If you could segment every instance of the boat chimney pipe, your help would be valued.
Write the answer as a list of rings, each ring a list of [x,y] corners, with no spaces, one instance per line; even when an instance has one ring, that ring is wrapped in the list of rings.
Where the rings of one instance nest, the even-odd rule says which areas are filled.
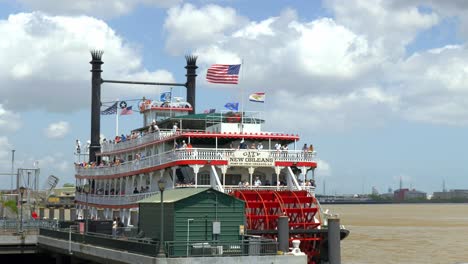
[[[187,72],[186,76],[187,78],[186,86],[187,90],[187,102],[191,104],[193,110],[189,113],[192,114],[196,113],[195,102],[196,79],[197,74],[196,73],[196,69],[198,68],[196,65],[197,56],[193,55],[187,55],[185,56],[187,64],[185,68],[186,68]]]
[[[92,66],[91,73],[92,71],[92,78],[91,82],[92,86],[92,90],[91,117],[91,143],[89,151],[89,162],[97,161],[96,158],[96,152],[100,152],[100,119],[101,97],[101,86],[102,82],[101,73],[102,71],[100,66],[104,63],[101,59],[103,54],[103,50],[91,50],[92,61],[90,63]]]

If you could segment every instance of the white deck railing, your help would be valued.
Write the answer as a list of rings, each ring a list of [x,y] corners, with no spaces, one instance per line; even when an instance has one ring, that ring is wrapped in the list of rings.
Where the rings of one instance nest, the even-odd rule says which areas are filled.
[[[127,139],[126,141],[117,143],[112,143],[106,142],[102,144],[101,148],[101,152],[104,153],[112,152],[121,150],[138,146],[147,143],[154,141],[161,140],[168,138],[175,135],[177,133],[181,133],[179,132],[174,133],[172,130],[162,130],[151,133],[148,133],[141,137],[136,139]]]
[[[130,172],[161,165],[175,161],[186,160],[205,160],[209,161],[214,160],[228,160],[230,156],[232,156],[235,150],[229,149],[210,149],[195,148],[191,149],[181,149],[147,157],[137,160],[125,162],[119,165],[99,167],[88,167],[76,166],[76,174],[83,176],[92,176],[111,175]],[[292,150],[280,152],[273,150],[260,150],[260,152],[267,152],[269,157],[273,157],[275,161],[300,162],[313,162],[315,157],[315,152],[311,153],[298,150],[294,151]]]

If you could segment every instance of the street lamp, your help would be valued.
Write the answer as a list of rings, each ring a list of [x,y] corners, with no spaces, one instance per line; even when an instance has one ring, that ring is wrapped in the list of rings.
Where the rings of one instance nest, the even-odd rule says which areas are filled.
[[[186,253],[187,258],[189,255],[189,249],[190,233],[190,222],[194,220],[194,219],[189,218],[188,220],[187,218],[187,238]]]
[[[87,184],[83,186],[83,191],[85,192],[86,196],[86,201],[85,218],[85,234],[89,233],[88,232],[88,217],[89,211],[88,196],[90,189],[90,188],[89,184]]]
[[[166,257],[164,250],[164,215],[163,217],[164,211],[164,206],[163,193],[165,189],[166,185],[166,183],[162,176],[158,182],[158,186],[161,194],[160,205],[161,210],[160,211],[161,217],[160,215],[161,221],[160,219],[161,224],[160,229],[160,245],[159,250],[158,257]]]
[[[21,204],[20,213],[20,233],[23,233],[23,196],[25,189],[26,188],[22,186],[19,188],[20,192],[20,206]]]

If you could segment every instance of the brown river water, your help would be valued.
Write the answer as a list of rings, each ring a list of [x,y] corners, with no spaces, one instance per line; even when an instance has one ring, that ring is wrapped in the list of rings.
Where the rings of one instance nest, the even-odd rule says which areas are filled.
[[[468,263],[468,204],[387,204],[379,205],[321,205],[325,209],[330,209],[331,213],[338,214],[340,218],[340,223],[350,230],[350,235],[341,243],[341,251],[342,263],[346,264],[377,263],[381,264],[390,263],[406,263],[410,264],[425,263]]]

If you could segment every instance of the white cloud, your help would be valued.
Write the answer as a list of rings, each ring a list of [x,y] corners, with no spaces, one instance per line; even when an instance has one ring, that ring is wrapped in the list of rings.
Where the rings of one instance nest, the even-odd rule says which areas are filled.
[[[418,5],[395,5],[394,2],[386,0],[376,0],[372,1],[362,0],[351,1],[341,0],[327,0],[323,3],[334,12],[337,23],[344,25],[355,33],[366,35],[370,41],[374,42],[386,51],[386,55],[390,58],[396,59],[400,56],[404,54],[406,45],[410,43],[416,36],[419,31],[427,29],[435,25],[440,21],[440,17],[434,12],[424,12],[420,10]]]
[[[14,132],[14,131],[18,130],[21,126],[20,115],[4,108],[4,107],[1,103],[0,106],[0,131]]]
[[[16,111],[25,111],[33,109],[43,109],[56,112],[66,112],[89,107],[90,101],[90,59],[89,49],[98,48],[104,50],[103,78],[112,79],[119,79],[137,77],[142,81],[172,82],[174,79],[170,73],[164,70],[148,71],[142,66],[141,58],[132,45],[127,43],[119,36],[103,21],[84,16],[76,17],[50,16],[36,12],[10,15],[7,20],[0,20],[0,35],[9,36],[0,39],[0,49],[9,51],[0,53],[0,92],[3,98],[9,98],[3,104],[10,109]],[[102,98],[118,97],[123,98],[127,95],[133,98],[145,95],[150,88],[146,87],[131,89],[124,85],[116,86],[105,84],[102,90]]]
[[[242,21],[241,17],[237,16],[236,11],[232,8],[226,7],[222,7],[215,5],[208,5],[198,9],[194,6],[190,4],[185,4],[181,6],[174,7],[168,10],[168,15],[165,21],[164,26],[165,30],[169,33],[166,44],[166,48],[172,53],[177,54],[182,53],[190,49],[191,45],[203,45],[214,41],[223,42],[225,38],[225,31],[234,29]]]
[[[224,14],[228,21],[242,21],[235,23],[202,23],[205,34],[198,35],[197,39],[185,36],[185,26],[196,22],[198,17],[210,17],[206,7],[199,8],[189,5],[170,9],[166,24],[179,25],[178,27],[166,27],[169,36],[166,46],[178,43],[176,51],[180,53],[186,49],[194,49],[199,56],[200,72],[205,72],[207,67],[214,63],[238,63],[244,61],[241,72],[241,85],[247,88],[246,94],[262,90],[267,93],[268,127],[274,128],[280,122],[290,133],[302,129],[330,129],[338,131],[359,127],[382,126],[390,119],[401,118],[422,122],[445,124],[467,124],[468,116],[463,109],[468,100],[467,82],[468,64],[465,59],[468,55],[465,46],[450,46],[419,53],[406,59],[405,49],[420,32],[427,30],[441,21],[438,10],[421,10],[419,5],[408,5],[398,6],[392,1],[356,1],[356,5],[346,1],[332,0],[325,3],[334,13],[334,18],[320,18],[310,21],[300,20],[294,10],[286,9],[278,16],[266,18],[260,21],[250,21],[235,14],[232,10],[211,5],[211,9]],[[203,79],[201,83],[207,87],[224,88],[219,85],[208,84]],[[177,16],[184,8],[190,11],[184,12],[184,17]]]
[[[11,172],[11,150],[13,149],[13,145],[10,143],[8,138],[4,136],[0,136],[0,172],[7,173]],[[0,181],[0,189],[9,188],[10,188],[11,176],[9,175],[5,175],[7,176],[2,176],[4,180]]]
[[[32,11],[41,11],[52,14],[81,15],[85,14],[88,15],[95,15],[101,17],[109,17],[128,14],[139,5],[152,6],[166,8],[172,6],[181,2],[183,0],[101,0],[97,1],[93,0],[68,1],[56,0],[18,0],[24,7],[28,8]]]
[[[11,157],[11,152],[12,146],[9,141],[7,137],[3,136],[1,136],[0,139],[0,160],[4,161],[2,162],[3,164],[10,155]]]
[[[59,139],[65,137],[65,136],[70,130],[70,125],[68,122],[62,121],[60,121],[56,123],[52,123],[45,129],[44,133],[46,137],[53,139]]]
[[[468,125],[468,113],[464,110],[468,102],[468,62],[464,59],[468,57],[468,52],[465,46],[448,46],[432,50],[418,53],[399,63],[392,66],[389,70],[393,72],[392,81],[399,84],[394,89],[396,93],[400,94],[400,110],[403,117],[415,121],[447,125]]]

